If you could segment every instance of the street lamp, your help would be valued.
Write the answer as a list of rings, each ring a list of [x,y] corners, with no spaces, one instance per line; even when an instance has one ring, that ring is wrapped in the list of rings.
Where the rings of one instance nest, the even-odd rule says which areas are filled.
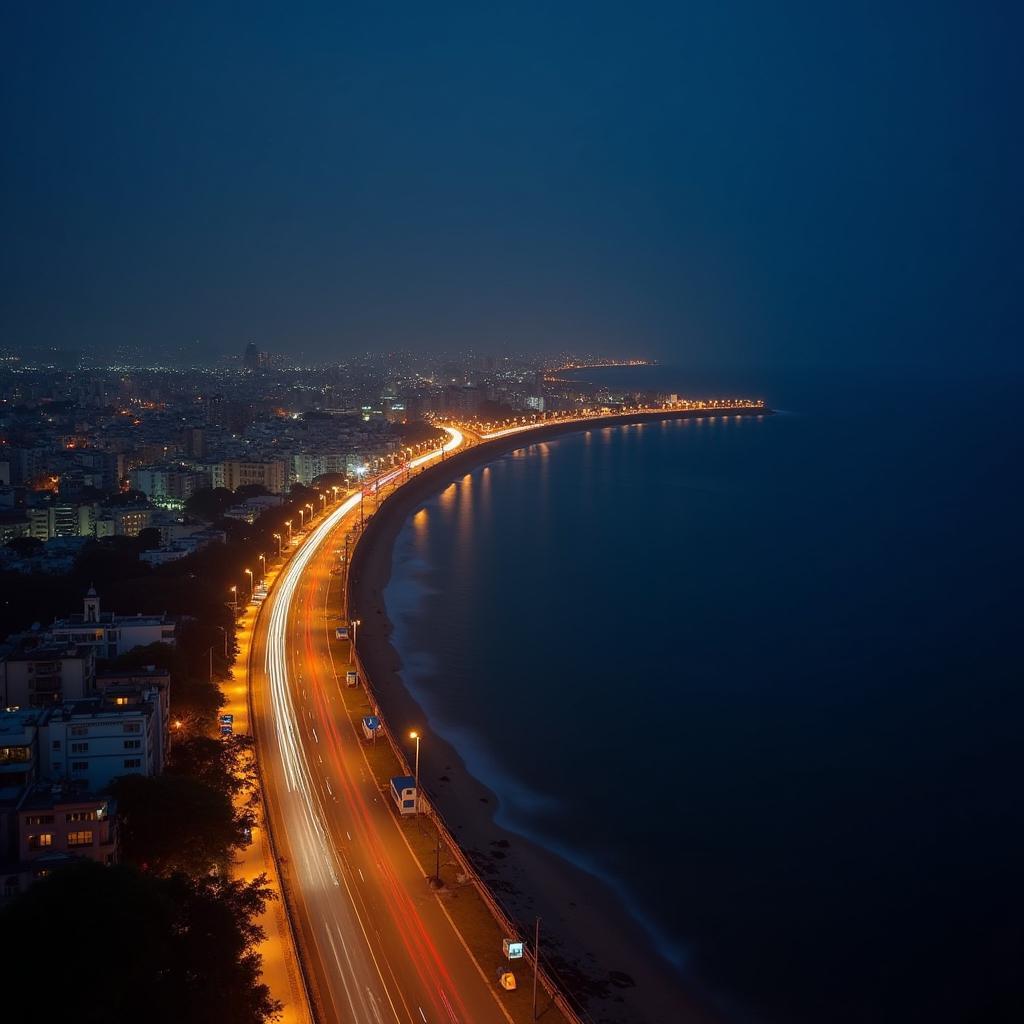
[[[351,647],[353,658],[353,664],[355,663],[356,641],[357,628],[361,624],[361,620],[356,619],[351,621]]]
[[[258,557],[259,561],[262,563],[261,584],[266,574],[266,564],[265,555],[261,553]]]
[[[289,544],[291,544],[292,538],[292,520],[287,520],[284,524],[288,529],[289,540]]]
[[[319,492],[319,496],[322,502],[322,511],[325,510],[327,501],[326,494],[322,492]]]
[[[278,557],[280,557],[282,552],[282,539],[281,534],[277,533],[273,533],[272,536],[277,540],[278,552]]]
[[[305,510],[301,508],[299,509],[300,521],[300,530],[304,528],[304,524]]]
[[[225,659],[229,660],[228,643],[228,636],[227,632],[225,628],[220,626],[216,626],[214,627],[223,633],[224,639],[224,651]]]
[[[416,808],[415,812],[418,817],[419,814],[420,802],[419,781],[420,737],[418,732],[414,730],[409,735],[411,739],[415,740],[416,746],[415,751],[415,767],[414,774],[416,798]]]
[[[233,597],[233,612],[237,617],[237,586],[233,584],[230,588],[230,592],[232,593]]]
[[[249,576],[250,586],[250,601],[252,600],[254,593],[253,571],[247,567],[244,571]]]
[[[305,508],[309,510],[309,513],[312,521],[314,513],[314,506],[310,503],[306,503]]]

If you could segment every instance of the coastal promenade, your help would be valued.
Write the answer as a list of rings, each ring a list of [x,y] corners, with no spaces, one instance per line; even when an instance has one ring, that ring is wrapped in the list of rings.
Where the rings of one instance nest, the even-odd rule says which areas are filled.
[[[400,734],[371,747],[358,733],[361,714],[377,708],[373,646],[357,633],[358,656],[347,641],[335,639],[335,628],[360,619],[369,556],[390,558],[386,525],[451,477],[506,450],[572,430],[722,412],[662,408],[507,425],[476,431],[448,426],[450,439],[444,448],[382,475],[325,512],[301,536],[273,580],[252,629],[249,656],[249,692],[265,805],[265,820],[313,1016],[320,1021],[507,1021],[514,1024],[534,1018],[528,973],[519,962],[517,991],[507,993],[497,985],[501,937],[526,937],[507,919],[439,820],[400,821],[387,790],[387,774],[410,773],[408,740]],[[574,1019],[567,1003],[553,1001],[551,980],[544,977],[538,1004],[544,1021]],[[336,573],[347,539],[356,539],[347,596]],[[366,679],[366,690],[346,691],[345,672],[358,663]],[[763,414],[764,407],[729,407],[728,415]],[[427,882],[437,872],[446,884],[439,892]],[[357,530],[361,518],[373,513],[364,531]]]

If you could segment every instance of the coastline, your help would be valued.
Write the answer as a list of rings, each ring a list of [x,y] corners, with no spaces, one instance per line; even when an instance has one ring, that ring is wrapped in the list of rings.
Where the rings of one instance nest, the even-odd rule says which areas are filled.
[[[424,772],[423,785],[463,850],[506,911],[527,930],[538,915],[542,918],[542,953],[572,993],[586,1003],[592,1020],[612,1022],[708,1022],[721,1020],[709,995],[686,981],[655,947],[654,941],[613,886],[548,847],[495,823],[499,797],[471,774],[455,746],[435,734],[431,736],[430,767]],[[352,558],[348,598],[352,616],[362,619],[357,641],[359,657],[383,716],[396,736],[428,720],[402,678],[402,662],[391,641],[394,630],[383,599],[391,574],[395,541],[413,511],[456,478],[507,453],[568,433],[653,420],[709,417],[707,411],[667,410],[653,413],[621,414],[589,422],[566,421],[479,443],[431,467],[386,498],[368,524]],[[771,415],[770,409],[752,407],[713,415],[740,416]]]

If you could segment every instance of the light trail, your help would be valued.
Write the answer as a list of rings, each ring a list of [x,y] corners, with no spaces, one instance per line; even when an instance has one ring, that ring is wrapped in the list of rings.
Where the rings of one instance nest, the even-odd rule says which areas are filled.
[[[332,839],[332,827],[320,785],[324,785],[331,799],[337,800],[328,780],[312,769],[299,728],[304,713],[312,719],[309,709],[298,707],[292,684],[293,675],[302,680],[301,665],[308,676],[311,691],[327,729],[326,744],[340,769],[344,767],[337,727],[323,703],[310,636],[310,618],[306,616],[306,652],[288,650],[289,617],[303,601],[300,589],[304,576],[327,539],[358,506],[363,495],[360,491],[343,500],[306,538],[283,569],[275,585],[267,625],[265,663],[269,712],[287,794],[287,843],[307,911],[315,911],[316,920],[308,931],[325,974],[334,1019],[382,1024],[381,1008],[397,1024],[410,1021],[409,1005],[378,937],[372,943],[366,920],[370,910],[352,888]],[[453,1022],[458,1020],[442,987],[453,983],[397,877],[384,867],[384,889],[392,918],[407,954],[412,973],[423,993],[439,1000]],[[373,481],[374,491],[408,471],[444,456],[465,442],[460,430],[446,427],[448,442]],[[366,824],[368,836],[376,840],[365,802],[343,769],[339,777],[351,811]],[[321,742],[310,722],[309,726],[316,744]],[[378,951],[384,959],[384,970],[378,959]],[[377,851],[386,863],[383,847]],[[361,933],[364,942],[352,942]],[[366,881],[360,868],[359,881]],[[385,969],[393,984],[385,980]]]

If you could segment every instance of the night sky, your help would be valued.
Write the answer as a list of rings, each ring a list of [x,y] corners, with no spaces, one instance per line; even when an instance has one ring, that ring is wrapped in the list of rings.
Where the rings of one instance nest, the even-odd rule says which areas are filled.
[[[0,345],[84,348],[127,344],[165,350],[199,339],[206,352],[239,352],[245,343],[319,357],[383,348],[587,349],[711,365],[1019,366],[1024,304],[1023,5],[1016,3],[779,3],[307,4],[5,3],[0,21],[2,263]]]

